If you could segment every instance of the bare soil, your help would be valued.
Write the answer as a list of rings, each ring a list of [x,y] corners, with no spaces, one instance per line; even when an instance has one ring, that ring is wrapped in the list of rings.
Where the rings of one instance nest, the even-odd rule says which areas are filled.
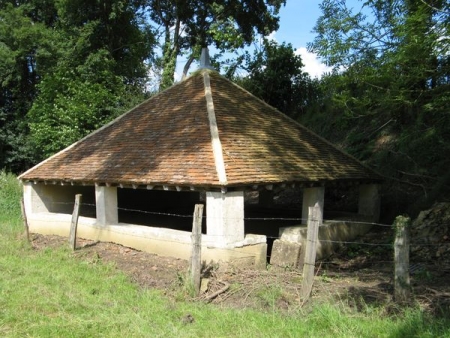
[[[390,230],[372,232],[359,239],[357,244],[353,243],[342,247],[331,257],[317,263],[312,295],[308,304],[313,304],[319,301],[332,301],[361,310],[368,305],[382,306],[388,312],[395,311],[400,308],[393,302],[393,252],[391,247],[384,245],[392,239],[393,235]],[[192,300],[212,303],[225,307],[279,310],[285,312],[294,311],[303,305],[300,298],[302,272],[298,269],[270,266],[265,270],[242,269],[222,264],[204,266],[203,278],[205,285],[200,296]],[[78,239],[74,257],[81,260],[98,261],[107,264],[111,264],[128,275],[131,280],[142,288],[152,288],[160,290],[169,297],[191,299],[185,286],[189,263],[184,260],[159,256],[114,244]],[[412,291],[411,304],[419,304],[432,314],[450,316],[450,261],[444,257],[430,260],[420,260],[420,257],[411,257],[411,279]],[[38,250],[48,247],[56,247],[67,245],[67,238],[32,234],[32,246]]]

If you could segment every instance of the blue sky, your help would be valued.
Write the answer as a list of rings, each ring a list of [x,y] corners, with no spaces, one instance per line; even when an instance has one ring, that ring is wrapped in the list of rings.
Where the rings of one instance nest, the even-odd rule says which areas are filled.
[[[292,44],[294,48],[306,47],[306,43],[311,42],[314,38],[314,34],[311,32],[317,20],[321,14],[319,7],[321,1],[313,0],[308,0],[304,1],[298,0],[287,0],[286,6],[282,7],[280,11],[280,27],[275,36],[279,42],[288,42]]]
[[[301,55],[303,63],[305,64],[304,70],[309,73],[311,77],[318,77],[329,69],[323,64],[320,61],[315,54],[309,53],[306,49],[307,43],[312,42],[316,36],[312,32],[317,20],[322,13],[319,7],[321,0],[287,0],[286,6],[282,7],[280,11],[280,25],[279,30],[271,35],[273,39],[280,43],[284,42],[291,43],[297,54]],[[347,6],[350,8],[360,9],[362,5],[361,0],[346,0]]]
[[[304,66],[304,70],[309,73],[311,77],[319,77],[324,72],[328,70],[326,66],[320,62],[316,55],[308,52],[306,48],[308,42],[312,42],[315,36],[312,32],[317,20],[322,13],[318,5],[322,2],[318,0],[307,0],[303,1],[297,0],[287,0],[286,6],[282,7],[280,11],[280,28],[270,36],[280,43],[284,42],[291,43],[297,54],[301,55]]]

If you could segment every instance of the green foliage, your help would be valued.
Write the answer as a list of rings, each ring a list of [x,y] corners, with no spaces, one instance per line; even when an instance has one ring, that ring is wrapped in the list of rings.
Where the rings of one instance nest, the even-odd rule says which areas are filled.
[[[257,2],[248,0],[206,1],[195,1],[149,0],[149,17],[162,30],[161,34],[164,38],[162,45],[162,65],[163,69],[160,89],[164,89],[173,84],[177,57],[183,53],[190,54],[188,65],[192,62],[193,57],[197,56],[199,48],[213,45],[220,51],[233,51],[253,42],[257,35],[266,36],[278,28],[278,12],[281,6],[285,4],[285,0],[262,0]]]
[[[26,0],[28,1],[0,3],[0,168],[6,167],[15,172],[19,172],[46,156],[68,145],[101,125],[143,98],[147,76],[146,61],[152,56],[153,34],[145,21],[142,10],[144,5],[141,1],[119,0],[110,0],[99,2],[83,0]]]
[[[28,115],[30,123],[31,135],[41,151],[41,156],[46,157],[80,139],[89,133],[97,129],[133,105],[144,96],[138,92],[132,92],[133,88],[124,84],[122,78],[113,74],[110,68],[115,64],[113,60],[109,59],[107,51],[100,50],[91,54],[85,65],[80,66],[75,69],[61,68],[55,73],[46,77],[39,85],[40,95],[35,101]]]
[[[114,65],[110,69],[115,75],[124,77],[125,83],[143,87],[147,78],[145,63],[152,55],[152,49],[155,42],[153,34],[143,14],[144,2],[137,0],[108,0],[100,2],[85,0],[64,0],[56,2],[59,22],[64,32],[69,35],[71,40],[69,44],[65,61],[71,61],[73,66],[77,67],[83,64],[85,59],[96,57],[98,51],[106,51],[108,59],[114,60]]]
[[[351,9],[342,0],[324,0],[321,5],[323,15],[318,20],[315,29],[317,36],[309,48],[317,53],[334,69],[333,73],[322,79],[320,87],[321,93],[315,105],[309,107],[306,115],[302,116],[302,122],[339,144],[355,156],[370,165],[395,182],[396,186],[390,183],[388,188],[396,190],[395,194],[405,195],[401,200],[408,201],[408,196],[415,202],[397,206],[396,214],[406,212],[414,216],[422,207],[432,204],[436,200],[450,197],[450,179],[447,175],[449,146],[450,142],[448,106],[450,102],[450,77],[449,40],[450,6],[448,2],[440,1],[431,2],[419,0],[390,1],[370,0],[361,3],[361,8]]]
[[[247,53],[242,61],[246,63],[242,67],[248,75],[241,78],[234,76],[235,67],[229,71],[227,76],[232,78],[236,82],[253,94],[284,113],[292,117],[297,117],[314,98],[316,91],[316,82],[310,79],[308,75],[302,71],[303,64],[300,56],[295,54],[292,45],[284,43],[280,45],[274,41],[264,40],[263,44],[261,49],[254,52],[253,56]]]
[[[360,12],[354,13],[346,7],[345,2],[336,0],[325,0],[321,6],[323,14],[318,21],[315,30],[318,35],[310,47],[315,52],[322,56],[328,64],[334,67],[336,74],[328,84],[334,87],[331,97],[337,109],[343,109],[346,118],[353,119],[383,115],[386,120],[393,119],[396,129],[400,130],[404,126],[421,120],[420,115],[426,112],[427,115],[433,112],[437,113],[443,109],[442,102],[448,102],[449,96],[442,93],[448,83],[450,68],[448,68],[448,55],[442,53],[445,49],[439,35],[448,30],[448,23],[442,22],[442,17],[436,14],[437,9],[419,0],[390,2],[374,0],[365,2]],[[364,12],[370,12],[376,19],[371,23]]]
[[[16,231],[21,223],[21,211],[20,202],[22,195],[22,187],[20,183],[15,175],[8,173],[4,171],[0,171],[0,229],[2,229],[5,233],[8,228],[8,231],[16,232]]]
[[[53,30],[48,30],[43,23],[34,21],[32,17],[38,16],[38,1],[28,1],[20,6],[5,2],[0,5],[0,143],[0,168],[5,167],[9,170],[17,171],[29,165],[34,159],[32,149],[28,142],[28,129],[25,119],[26,114],[36,95],[36,86],[42,74],[54,60],[56,50],[51,41],[56,34]]]
[[[395,233],[397,233],[400,231],[404,231],[404,229],[410,227],[411,225],[411,219],[407,216],[400,215],[396,217],[394,221],[393,226]]]

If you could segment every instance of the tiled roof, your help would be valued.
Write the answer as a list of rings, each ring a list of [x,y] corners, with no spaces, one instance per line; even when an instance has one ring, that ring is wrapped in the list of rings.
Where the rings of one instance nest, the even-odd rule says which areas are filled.
[[[33,181],[82,182],[103,184],[148,185],[154,186],[167,185],[174,186],[233,187],[247,185],[300,182],[345,181],[349,180],[370,181],[380,180],[379,176],[356,160],[304,127],[213,71],[203,69],[181,82],[147,100],[107,125],[27,171],[18,178]]]

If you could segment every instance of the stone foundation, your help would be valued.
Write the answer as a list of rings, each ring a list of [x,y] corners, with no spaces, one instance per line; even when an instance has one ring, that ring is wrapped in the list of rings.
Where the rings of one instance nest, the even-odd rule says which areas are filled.
[[[271,264],[283,267],[299,267],[303,265],[304,258],[302,254],[302,246],[305,245],[307,236],[307,226],[295,226],[280,228],[279,235],[280,239],[275,240],[273,245],[270,262]],[[344,221],[334,221],[325,223],[319,227],[318,241],[317,246],[316,259],[322,259],[330,256],[339,245],[343,245],[338,242],[344,242],[352,240],[366,233],[371,229],[372,225],[363,223]]]

